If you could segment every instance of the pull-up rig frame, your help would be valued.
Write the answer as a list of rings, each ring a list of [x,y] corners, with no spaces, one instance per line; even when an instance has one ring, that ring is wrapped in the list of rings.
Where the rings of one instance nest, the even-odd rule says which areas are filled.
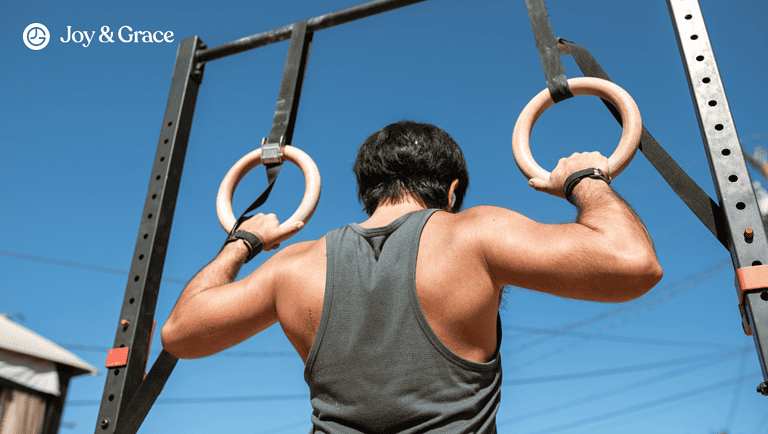
[[[147,376],[145,374],[154,327],[154,316],[165,258],[198,91],[203,79],[205,63],[291,38],[273,124],[266,145],[289,145],[295,123],[304,71],[313,34],[317,31],[420,2],[425,0],[376,0],[361,5],[307,20],[208,49],[198,36],[183,39],[178,49],[171,88],[156,153],[114,344],[107,361],[108,373],[95,430],[96,434],[136,433],[178,359],[163,351]],[[764,378],[768,382],[768,358],[764,351],[768,346],[768,264],[768,241],[749,174],[699,5],[697,0],[667,0],[689,83],[722,213],[727,225],[727,243],[736,272],[737,289],[744,330],[754,338]],[[768,396],[768,383],[764,382],[757,389]]]

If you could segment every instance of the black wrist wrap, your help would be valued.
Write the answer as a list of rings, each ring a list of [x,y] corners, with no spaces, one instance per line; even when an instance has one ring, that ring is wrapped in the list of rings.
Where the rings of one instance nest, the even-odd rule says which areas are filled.
[[[566,199],[570,202],[575,205],[572,194],[576,186],[582,179],[587,177],[595,179],[601,179],[610,185],[610,178],[601,170],[597,168],[591,168],[575,172],[569,176],[564,184],[564,194]]]
[[[236,230],[231,233],[227,239],[224,244],[225,246],[229,243],[240,239],[244,240],[249,252],[244,264],[249,262],[253,257],[262,251],[263,247],[263,243],[260,238],[256,235],[249,232],[244,231],[240,230]]]

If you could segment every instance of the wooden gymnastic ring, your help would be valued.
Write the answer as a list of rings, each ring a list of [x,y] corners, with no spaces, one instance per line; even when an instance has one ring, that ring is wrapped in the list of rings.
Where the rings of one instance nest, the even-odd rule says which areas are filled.
[[[639,110],[636,104],[629,94],[617,85],[609,81],[597,78],[581,77],[567,80],[573,95],[591,95],[598,96],[612,103],[620,113],[623,125],[622,135],[617,148],[608,160],[610,171],[608,175],[614,180],[626,167],[634,156],[638,148],[643,127]],[[533,126],[542,113],[554,104],[548,89],[544,89],[528,103],[519,116],[515,125],[512,138],[512,147],[515,160],[520,170],[528,179],[535,178],[545,181],[549,179],[550,173],[539,166],[534,160],[530,150],[530,136]]]
[[[303,199],[295,213],[279,226],[283,228],[301,221],[307,223],[316,209],[321,194],[321,178],[317,167],[312,159],[305,153],[299,149],[292,146],[284,146],[282,150],[283,159],[294,163],[302,170],[305,180],[305,191]],[[218,191],[216,205],[219,220],[225,232],[229,233],[237,220],[232,210],[232,199],[236,188],[241,179],[252,169],[262,163],[261,155],[263,150],[259,148],[241,158],[228,172],[225,176]]]

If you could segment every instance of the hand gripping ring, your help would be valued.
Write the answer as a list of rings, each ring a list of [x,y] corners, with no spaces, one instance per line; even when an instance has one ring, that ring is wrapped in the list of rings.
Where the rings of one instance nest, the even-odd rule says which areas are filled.
[[[622,135],[617,148],[608,160],[610,169],[608,174],[612,179],[618,176],[626,167],[634,156],[638,148],[643,127],[638,107],[629,94],[616,84],[606,80],[585,77],[581,78],[568,79],[568,85],[574,95],[589,95],[598,96],[612,103],[620,113],[623,125]],[[515,160],[520,170],[528,179],[535,178],[549,180],[550,173],[539,166],[534,160],[530,150],[530,136],[533,126],[542,113],[554,104],[548,89],[544,89],[528,103],[519,116],[515,125],[512,138],[512,147]]]
[[[297,165],[302,170],[305,180],[305,194],[297,210],[290,218],[279,226],[284,228],[302,221],[305,225],[312,216],[317,206],[321,190],[321,178],[317,167],[312,159],[304,152],[292,146],[285,146],[282,150],[284,159]],[[261,155],[263,150],[259,148],[241,158],[228,172],[225,176],[218,191],[216,205],[219,220],[225,232],[229,233],[237,220],[232,210],[232,200],[235,189],[242,178],[252,169],[262,163]]]

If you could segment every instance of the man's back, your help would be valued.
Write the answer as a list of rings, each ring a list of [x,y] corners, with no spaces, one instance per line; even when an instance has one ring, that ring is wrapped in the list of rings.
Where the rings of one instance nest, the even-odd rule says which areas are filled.
[[[459,215],[438,211],[429,218],[421,234],[416,269],[416,289],[423,312],[431,327],[443,343],[456,354],[468,360],[481,363],[486,361],[496,352],[496,324],[502,287],[494,284],[481,254],[466,247],[473,245],[466,238],[473,235],[461,227],[462,219]],[[273,262],[278,269],[275,302],[278,319],[286,335],[305,362],[313,343],[321,320],[327,275],[326,236],[319,240],[291,245],[275,255]]]
[[[429,301],[434,313],[435,307],[446,308],[444,299],[437,303],[438,294],[431,274],[421,278],[432,279],[427,286],[433,291],[429,295],[415,285],[417,270],[432,268],[420,255],[436,246],[424,246],[419,240],[426,223],[444,212],[428,209],[408,213],[383,227],[365,229],[355,223],[333,231],[325,237],[327,271],[322,306],[302,307],[314,311],[295,327],[301,328],[318,308],[322,308],[322,318],[317,329],[312,348],[306,361],[305,378],[310,388],[315,432],[405,432],[494,433],[496,412],[500,401],[501,361],[496,350],[498,339],[491,345],[491,354],[480,361],[467,360],[445,346],[429,324],[439,325],[453,333],[446,322],[428,321],[421,308],[422,301]],[[493,337],[497,339],[498,314],[496,310],[492,313]],[[301,285],[308,282],[296,280],[288,285]],[[434,271],[446,271],[441,263]]]

